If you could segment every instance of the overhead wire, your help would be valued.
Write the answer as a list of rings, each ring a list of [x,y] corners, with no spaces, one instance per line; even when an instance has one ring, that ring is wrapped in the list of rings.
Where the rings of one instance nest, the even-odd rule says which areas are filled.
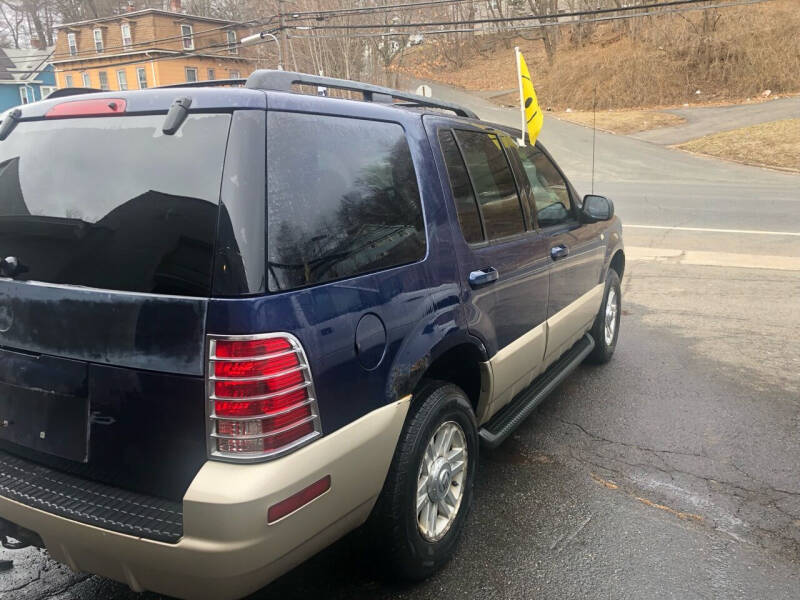
[[[503,30],[503,33],[560,26],[568,26],[618,20],[657,16],[702,10],[757,4],[768,2],[773,0],[735,0],[733,1],[702,6],[674,7],[667,10],[651,11],[618,15],[608,15],[597,18],[514,26]],[[420,30],[412,33],[406,32],[391,31],[374,33],[358,33],[348,34],[344,33],[324,34],[291,34],[290,38],[299,39],[320,39],[354,37],[360,38],[420,35],[433,35],[459,33],[496,33],[497,30],[487,29],[465,28],[463,29],[440,29]]]

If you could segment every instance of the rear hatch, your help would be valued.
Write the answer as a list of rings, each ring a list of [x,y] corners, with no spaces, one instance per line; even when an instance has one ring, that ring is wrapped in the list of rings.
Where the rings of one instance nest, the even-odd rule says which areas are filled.
[[[206,307],[211,295],[224,164],[232,112],[191,113],[174,136],[162,131],[169,102],[162,92],[149,96],[148,114],[23,119],[0,145],[0,348],[0,450],[11,455],[95,481],[169,499],[180,499],[206,457],[203,368]]]

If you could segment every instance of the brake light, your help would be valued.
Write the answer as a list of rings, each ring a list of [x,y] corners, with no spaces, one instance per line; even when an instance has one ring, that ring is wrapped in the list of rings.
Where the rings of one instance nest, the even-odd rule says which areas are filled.
[[[75,117],[82,116],[86,117],[91,116],[105,116],[125,113],[126,107],[126,101],[123,99],[109,98],[103,99],[80,100],[65,102],[56,105],[46,112],[45,118]]]
[[[256,460],[280,456],[309,442],[321,435],[320,422],[309,365],[304,351],[298,340],[289,334],[265,334],[260,336],[209,336],[209,356],[208,379],[210,427],[210,452],[212,456],[243,460]]]

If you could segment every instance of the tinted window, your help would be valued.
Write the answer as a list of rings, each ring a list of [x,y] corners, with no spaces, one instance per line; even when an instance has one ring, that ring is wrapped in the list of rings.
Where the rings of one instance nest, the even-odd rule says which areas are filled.
[[[484,238],[481,227],[480,218],[476,202],[463,160],[451,131],[447,130],[440,130],[439,137],[445,162],[447,167],[448,175],[460,225],[464,238],[469,243],[481,242]]]
[[[513,176],[497,136],[475,132],[458,131],[456,135],[460,143],[481,210],[487,237],[491,239],[501,238],[524,231],[523,215]]]
[[[221,180],[230,115],[191,115],[174,137],[162,134],[163,115],[72,119],[21,123],[0,146],[0,256],[16,256],[24,269],[15,278],[128,291],[201,296],[209,295]]]
[[[284,290],[346,277],[419,260],[425,255],[425,235],[418,185],[404,130],[396,124],[326,116],[269,112],[267,125],[268,277],[270,290]]]
[[[570,199],[566,182],[554,165],[542,151],[535,147],[527,146],[518,149],[520,158],[531,185],[531,190],[536,211],[539,225],[543,227],[550,226],[565,222],[572,217]]]

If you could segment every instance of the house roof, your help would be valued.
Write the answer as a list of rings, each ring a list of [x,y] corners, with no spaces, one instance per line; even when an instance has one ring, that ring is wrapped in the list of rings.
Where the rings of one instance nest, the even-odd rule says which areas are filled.
[[[175,17],[182,19],[202,21],[221,24],[240,25],[241,22],[222,19],[193,15],[153,8],[149,8],[130,12],[126,12],[111,16],[63,24],[56,26],[56,29],[62,29],[81,26],[89,24],[99,23],[124,19],[129,19],[147,14],[157,14]]]
[[[34,80],[45,68],[49,62],[54,50],[53,46],[42,49],[31,48],[26,49],[0,48],[0,81],[7,82],[17,81],[22,82]]]

